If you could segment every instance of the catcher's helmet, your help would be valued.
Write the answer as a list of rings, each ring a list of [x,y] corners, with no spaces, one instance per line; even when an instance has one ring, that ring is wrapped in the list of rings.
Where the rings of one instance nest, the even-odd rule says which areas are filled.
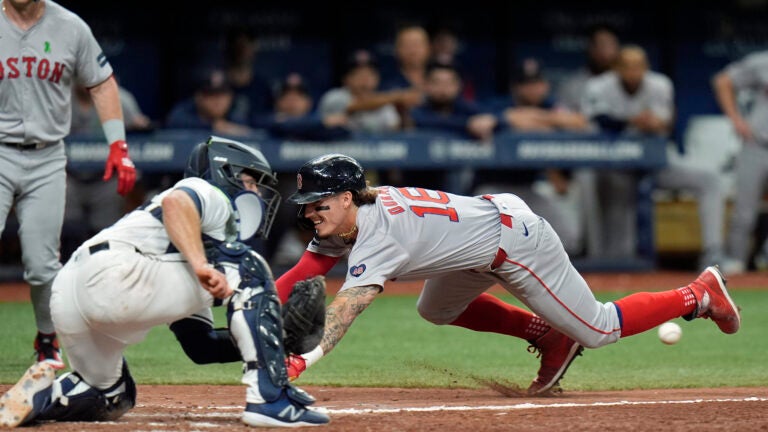
[[[287,201],[298,204],[308,204],[343,191],[358,191],[367,187],[362,167],[354,158],[341,154],[335,153],[321,156],[308,161],[299,169],[297,177],[297,192],[288,197]]]
[[[215,136],[211,136],[205,141],[195,146],[188,159],[184,173],[184,177],[198,177],[207,181],[222,191],[231,199],[246,189],[240,178],[241,173],[245,173],[254,178],[259,190],[258,194],[264,203],[264,221],[257,233],[266,239],[280,203],[280,193],[274,188],[277,184],[277,178],[266,159],[259,150],[236,141]]]

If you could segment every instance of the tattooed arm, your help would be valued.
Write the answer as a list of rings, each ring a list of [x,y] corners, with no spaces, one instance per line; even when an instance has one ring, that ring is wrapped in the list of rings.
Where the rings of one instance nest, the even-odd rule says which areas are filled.
[[[355,287],[347,289],[338,293],[334,300],[330,303],[326,309],[326,320],[324,334],[320,344],[324,354],[329,353],[338,343],[347,331],[356,317],[362,313],[375,298],[377,294],[381,291],[381,287],[377,285],[368,285],[370,286]]]
[[[344,335],[356,317],[364,311],[382,289],[380,285],[371,285],[350,288],[338,293],[333,301],[326,308],[324,335],[319,345],[311,351],[300,355],[290,354],[286,360],[287,374],[291,381],[297,379],[301,373],[333,349]]]

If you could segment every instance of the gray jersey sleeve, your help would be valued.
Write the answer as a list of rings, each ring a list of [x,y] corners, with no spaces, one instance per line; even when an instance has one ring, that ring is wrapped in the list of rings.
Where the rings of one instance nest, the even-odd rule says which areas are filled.
[[[758,87],[762,84],[760,78],[760,72],[768,70],[768,51],[760,53],[752,54],[739,61],[730,64],[725,71],[736,87],[741,89]]]
[[[101,83],[111,76],[113,72],[112,68],[99,44],[96,40],[89,26],[81,19],[77,18],[75,21],[79,26],[78,35],[78,51],[76,67],[78,79],[81,83],[87,87],[92,87]]]

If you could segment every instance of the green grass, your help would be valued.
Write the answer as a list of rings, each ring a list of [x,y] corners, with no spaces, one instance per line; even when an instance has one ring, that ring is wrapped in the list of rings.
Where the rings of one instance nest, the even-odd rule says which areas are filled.
[[[297,385],[431,387],[479,387],[476,378],[502,379],[526,387],[538,369],[538,359],[526,352],[527,342],[501,335],[475,332],[451,326],[435,326],[420,318],[415,309],[416,296],[386,296],[378,299],[358,319],[336,349],[305,373]],[[768,369],[765,365],[768,349],[768,291],[736,291],[732,297],[742,308],[743,328],[735,335],[723,335],[710,320],[678,321],[683,329],[683,338],[677,345],[667,346],[659,341],[654,330],[624,339],[613,345],[585,351],[584,356],[575,360],[562,385],[569,390],[595,390],[647,388],[689,388],[731,386],[768,386]],[[164,326],[152,330],[146,340],[128,349],[125,355],[138,382],[142,384],[239,384],[241,364],[194,365],[182,352],[172,333]],[[31,304],[25,303],[0,303],[3,325],[0,329],[0,383],[14,383],[32,361],[31,341],[34,335]],[[622,294],[598,294],[600,301],[611,301]],[[217,325],[224,325],[223,310],[217,309]],[[503,296],[505,300],[517,303],[511,296]]]

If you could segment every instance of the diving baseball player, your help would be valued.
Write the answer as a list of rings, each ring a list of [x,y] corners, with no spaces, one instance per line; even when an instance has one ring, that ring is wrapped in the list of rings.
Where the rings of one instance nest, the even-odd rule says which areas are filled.
[[[51,0],[2,0],[0,18],[0,233],[4,230],[8,214],[13,206],[18,220],[25,280],[29,284],[38,332],[34,345],[38,361],[46,361],[56,368],[64,368],[49,308],[52,281],[61,266],[59,259],[60,240],[65,204],[66,158],[63,140],[70,130],[72,87],[76,79],[88,88],[100,118],[107,141],[111,144],[104,177],[107,181],[117,171],[119,193],[125,195],[132,189],[135,181],[135,170],[128,153],[117,84],[110,65],[88,26],[81,18]]]
[[[51,306],[54,321],[73,371],[56,378],[50,365],[43,362],[33,365],[19,383],[0,399],[0,425],[17,426],[44,420],[102,421],[116,419],[135,405],[136,388],[123,355],[125,347],[142,341],[152,327],[172,322],[214,305],[226,304],[228,325],[244,364],[243,382],[246,386],[246,404],[241,421],[252,426],[308,426],[325,424],[330,420],[326,415],[307,408],[315,399],[289,383],[286,370],[280,309],[270,268],[260,256],[243,243],[270,226],[281,197],[274,188],[276,177],[261,152],[240,143],[212,136],[193,150],[186,168],[197,175],[183,179],[84,243],[60,271],[54,282]]]
[[[584,280],[570,262],[557,235],[546,220],[533,213],[521,199],[511,194],[464,196],[416,187],[367,187],[361,166],[352,158],[339,154],[329,154],[311,160],[299,169],[297,191],[287,200],[301,205],[301,214],[317,233],[295,270],[300,273],[312,268],[322,268],[322,257],[336,258],[348,254],[346,280],[327,310],[324,335],[318,347],[302,355],[290,357],[289,375],[293,378],[336,346],[354,320],[380,293],[388,280],[426,279],[417,307],[420,316],[436,324],[454,324],[477,330],[511,334],[528,340],[541,353],[541,368],[528,390],[530,394],[543,394],[553,389],[583,347],[596,348],[655,327],[673,318],[711,318],[725,334],[736,333],[740,325],[740,313],[728,294],[724,280],[716,267],[709,267],[687,286],[670,291],[637,293],[610,303],[599,303]],[[483,292],[498,283],[530,308],[532,312],[499,302]]]

